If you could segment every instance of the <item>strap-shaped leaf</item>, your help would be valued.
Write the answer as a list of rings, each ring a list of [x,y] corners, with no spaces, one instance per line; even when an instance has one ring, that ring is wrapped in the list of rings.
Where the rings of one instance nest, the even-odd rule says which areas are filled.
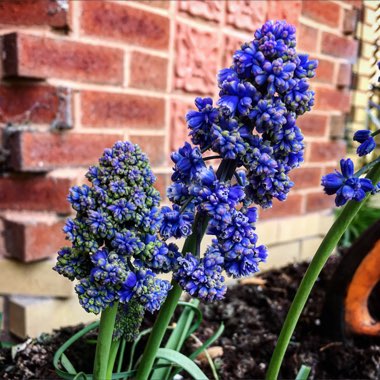
[[[208,380],[207,376],[203,372],[193,361],[186,356],[176,351],[170,349],[164,348],[160,348],[157,352],[157,358],[163,359],[168,361],[181,367],[192,376],[195,380]]]
[[[307,380],[309,376],[311,369],[309,366],[303,365],[302,365],[297,375],[295,380]]]

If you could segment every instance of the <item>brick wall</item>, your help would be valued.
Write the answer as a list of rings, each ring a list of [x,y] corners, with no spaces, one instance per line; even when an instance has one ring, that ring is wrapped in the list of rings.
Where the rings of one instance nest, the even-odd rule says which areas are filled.
[[[0,3],[0,25],[2,57],[0,92],[0,119],[2,131],[0,157],[2,168],[0,180],[0,228],[4,229],[0,243],[1,265],[9,271],[16,265],[10,258],[26,263],[54,256],[56,249],[63,244],[62,225],[70,210],[65,198],[70,186],[82,181],[86,166],[95,162],[103,149],[119,139],[127,139],[139,144],[148,154],[158,179],[157,186],[163,195],[170,179],[171,167],[168,157],[171,151],[182,144],[187,134],[184,116],[191,107],[195,96],[217,96],[216,74],[219,69],[230,64],[231,56],[243,41],[250,40],[255,29],[268,19],[285,19],[298,26],[298,45],[300,51],[309,53],[320,61],[317,77],[312,84],[316,92],[316,104],[312,113],[298,119],[306,137],[306,163],[292,175],[296,186],[286,203],[276,203],[273,209],[262,213],[262,242],[272,246],[273,257],[298,258],[311,254],[325,230],[326,219],[322,211],[331,209],[331,199],[323,196],[319,185],[320,177],[334,166],[346,148],[342,140],[345,114],[350,110],[350,93],[351,65],[356,61],[358,44],[354,37],[357,12],[363,8],[361,1],[301,1],[297,0],[239,1],[162,1],[158,0],[118,1],[17,0]],[[33,290],[33,278],[22,281],[29,273],[30,263],[17,265],[19,275],[6,277],[23,283],[24,288],[8,286],[8,282],[0,282],[0,293],[18,293],[39,296],[41,286]],[[51,297],[56,296],[60,281],[47,275]],[[10,311],[27,310],[24,300],[12,298]],[[42,282],[48,265],[42,260],[39,275]],[[27,330],[13,326],[13,331],[35,332],[39,330]],[[301,224],[311,228],[298,229]]]

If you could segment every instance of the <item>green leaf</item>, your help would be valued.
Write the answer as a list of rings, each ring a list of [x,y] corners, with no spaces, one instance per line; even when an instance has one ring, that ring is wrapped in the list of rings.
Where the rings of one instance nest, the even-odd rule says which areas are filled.
[[[307,380],[309,376],[311,369],[309,366],[303,365],[302,365],[297,375],[295,380]]]
[[[195,380],[208,380],[207,376],[203,372],[193,361],[184,355],[176,351],[166,348],[160,348],[157,352],[157,358],[163,359],[168,361],[181,367],[192,376]]]
[[[73,380],[88,380],[88,379],[87,375],[83,372],[78,372],[80,373],[77,373],[75,377],[74,376]]]
[[[66,370],[69,374],[77,374],[77,372],[74,367],[70,361],[64,353],[62,353],[60,360],[62,365]]]
[[[203,318],[202,314],[198,308],[199,300],[193,299],[189,302],[180,302],[177,304],[185,307],[185,308],[180,317],[165,346],[165,348],[174,350],[180,352],[184,342],[192,333],[194,331],[198,328]],[[169,365],[169,367],[158,369],[152,372],[152,379],[167,380],[170,374],[171,368]],[[193,327],[191,326],[195,313],[197,313],[197,320]],[[162,361],[158,361],[157,364],[162,364]]]

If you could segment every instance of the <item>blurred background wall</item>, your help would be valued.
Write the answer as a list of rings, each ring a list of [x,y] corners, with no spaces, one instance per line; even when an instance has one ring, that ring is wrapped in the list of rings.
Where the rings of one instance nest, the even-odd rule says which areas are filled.
[[[79,308],[71,283],[51,270],[56,250],[65,243],[61,228],[71,211],[66,198],[70,186],[82,182],[86,167],[96,162],[103,149],[120,139],[127,139],[140,145],[147,153],[158,179],[157,186],[164,199],[171,172],[170,152],[181,145],[187,137],[185,114],[192,106],[195,96],[217,97],[216,75],[218,70],[231,64],[232,55],[242,42],[251,40],[255,30],[268,19],[284,19],[297,26],[298,50],[309,54],[320,61],[316,79],[311,82],[317,96],[314,110],[298,120],[306,138],[305,164],[294,172],[295,187],[285,204],[277,202],[272,210],[261,212],[258,230],[261,242],[271,248],[268,267],[306,258],[312,255],[332,221],[332,199],[323,195],[320,185],[321,176],[332,170],[345,152],[344,132],[347,121],[352,129],[359,124],[368,100],[368,82],[374,71],[376,29],[379,25],[378,2],[357,0],[331,1],[324,0],[212,1],[162,1],[158,0],[122,1],[15,0],[0,2],[1,59],[0,108],[1,136],[0,216],[2,234],[0,240],[0,301],[6,300],[7,327],[18,336],[34,335],[60,325],[73,324],[88,317]],[[356,81],[351,82],[355,62]]]

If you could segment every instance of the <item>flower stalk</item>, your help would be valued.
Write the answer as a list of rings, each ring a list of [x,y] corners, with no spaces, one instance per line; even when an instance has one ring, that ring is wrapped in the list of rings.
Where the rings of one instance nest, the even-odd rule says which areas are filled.
[[[328,232],[317,251],[309,266],[297,291],[296,295],[290,308],[280,334],[267,371],[266,380],[274,380],[278,378],[279,372],[289,343],[299,319],[314,285],[319,275],[335,247],[343,234],[351,223],[353,219],[365,202],[359,202],[352,200],[345,206],[342,212]],[[372,181],[372,183],[376,183],[380,181],[380,163],[377,163],[371,170],[366,177]],[[370,196],[369,192],[366,197]]]
[[[109,375],[107,371],[112,341],[112,337],[115,323],[116,315],[118,307],[118,301],[114,305],[104,310],[101,314],[95,357],[94,368],[93,375],[94,373],[94,380],[111,380],[112,374],[112,369],[111,371],[111,378]]]

